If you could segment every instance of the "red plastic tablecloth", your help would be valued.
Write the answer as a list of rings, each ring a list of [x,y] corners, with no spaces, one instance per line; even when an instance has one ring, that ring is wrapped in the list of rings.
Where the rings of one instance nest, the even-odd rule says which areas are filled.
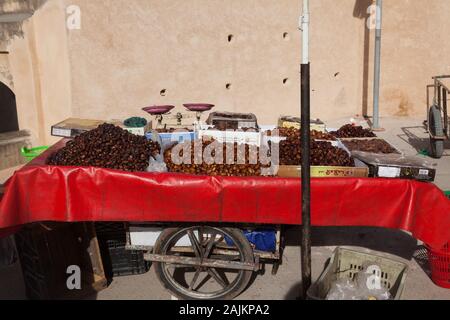
[[[6,192],[0,204],[0,230],[32,222],[45,221],[73,222],[80,221],[193,222],[224,222],[262,224],[280,224],[301,225],[301,204],[300,179],[256,177],[252,178],[195,176],[179,174],[133,173],[97,168],[67,167],[52,167],[44,164],[49,153],[61,146],[62,142],[28,165],[16,172],[6,185]],[[380,179],[321,178],[312,180],[312,223],[316,226],[369,226],[402,229],[413,232],[413,236],[434,247],[443,247],[450,239],[450,202],[435,185],[408,180]]]

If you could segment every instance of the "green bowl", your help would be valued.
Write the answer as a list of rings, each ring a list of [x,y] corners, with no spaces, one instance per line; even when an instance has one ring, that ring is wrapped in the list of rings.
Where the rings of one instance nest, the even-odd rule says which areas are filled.
[[[450,191],[444,191],[444,193],[450,200]]]
[[[31,148],[27,148],[25,147],[21,149],[21,153],[24,158],[28,161],[30,161],[37,157],[49,148],[49,146],[38,146],[40,147]]]

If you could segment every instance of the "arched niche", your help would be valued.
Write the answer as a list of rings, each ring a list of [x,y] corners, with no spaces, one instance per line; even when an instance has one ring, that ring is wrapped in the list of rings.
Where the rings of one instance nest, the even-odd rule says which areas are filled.
[[[0,83],[0,133],[18,131],[19,129],[17,110],[16,103],[16,98],[14,93],[8,86],[1,82]]]

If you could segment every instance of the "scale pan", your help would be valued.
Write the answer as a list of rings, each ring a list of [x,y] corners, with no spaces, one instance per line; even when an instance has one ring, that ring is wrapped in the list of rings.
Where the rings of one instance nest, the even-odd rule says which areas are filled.
[[[143,108],[142,110],[152,115],[160,115],[168,113],[170,111],[176,107],[172,105],[161,105],[159,106],[151,106]]]
[[[190,104],[184,104],[184,107],[190,111],[201,112],[208,111],[212,109],[215,105],[210,104],[198,103],[194,103]]]

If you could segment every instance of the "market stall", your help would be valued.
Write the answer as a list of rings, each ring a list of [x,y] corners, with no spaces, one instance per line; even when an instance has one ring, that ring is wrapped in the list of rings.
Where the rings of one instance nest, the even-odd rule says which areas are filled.
[[[17,231],[21,226],[37,222],[125,222],[129,224],[125,245],[130,249],[144,252],[143,259],[155,262],[155,270],[162,283],[178,297],[204,299],[233,298],[247,286],[252,272],[261,269],[261,260],[274,262],[274,273],[282,259],[282,238],[280,225],[303,225],[301,193],[304,152],[300,130],[300,118],[281,116],[277,126],[259,127],[255,115],[217,112],[209,116],[210,127],[197,126],[180,133],[174,128],[147,129],[130,131],[111,123],[104,123],[93,129],[69,128],[74,137],[63,139],[16,172],[6,185],[0,204],[0,229],[3,235]],[[368,129],[350,124],[329,131],[323,122],[313,120],[314,130],[310,131],[309,155],[311,167],[311,225],[316,226],[370,226],[405,230],[437,250],[444,247],[450,240],[449,217],[450,202],[436,186],[424,181],[433,181],[436,171],[420,159],[409,159]],[[220,289],[201,293],[193,289],[200,273],[205,271],[219,284]],[[166,269],[174,265],[196,271],[188,286],[176,281],[178,277]],[[224,281],[216,269],[231,271],[236,281]],[[224,156],[208,163],[208,157],[213,154]],[[262,163],[265,153],[271,163]],[[399,292],[391,292],[392,296],[399,297]],[[146,121],[135,120],[145,126]],[[71,126],[78,121],[68,121]]]
[[[215,127],[187,129],[187,135],[168,128],[134,133],[110,123],[80,132],[76,128],[74,137],[63,139],[16,172],[6,184],[0,204],[0,229],[3,235],[17,231],[21,226],[37,222],[125,222],[130,224],[125,245],[130,249],[144,251],[144,259],[155,262],[155,270],[161,282],[175,295],[185,298],[211,299],[233,298],[247,286],[252,272],[261,269],[261,260],[274,262],[274,273],[282,259],[282,238],[280,225],[303,225],[301,197],[301,163],[304,156],[299,118],[281,116],[277,126],[260,128],[254,115],[223,113],[211,113],[209,119]],[[326,130],[326,125],[315,119],[310,133],[311,189],[311,225],[316,226],[372,226],[410,231],[414,237],[439,250],[449,242],[450,203],[436,186],[424,181],[434,181],[435,170],[419,159],[409,159],[369,130],[350,124],[335,130]],[[203,270],[219,284],[219,289],[201,293],[193,288]],[[179,277],[167,270],[173,265],[196,271],[188,286],[178,282]],[[231,271],[236,281],[224,281],[216,269]],[[225,155],[221,162],[207,162],[207,156],[215,152]],[[265,151],[270,151],[270,160],[279,163],[274,167],[261,163]],[[397,290],[392,296],[400,297]],[[201,161],[194,161],[200,154]],[[249,162],[253,154],[255,162]],[[397,283],[393,277],[389,283]]]
[[[5,193],[0,204],[0,228],[7,228],[38,221],[58,221],[65,222],[88,221],[190,222],[275,224],[301,225],[300,194],[300,178],[260,177],[221,177],[201,176],[170,173],[134,173],[91,167],[58,167],[45,165],[46,157],[63,145],[61,141],[17,172],[7,183]],[[443,247],[450,238],[450,215],[450,203],[440,189],[432,184],[411,180],[363,178],[312,178],[312,223],[316,226],[371,226],[400,229],[412,232],[413,236],[434,247]]]

